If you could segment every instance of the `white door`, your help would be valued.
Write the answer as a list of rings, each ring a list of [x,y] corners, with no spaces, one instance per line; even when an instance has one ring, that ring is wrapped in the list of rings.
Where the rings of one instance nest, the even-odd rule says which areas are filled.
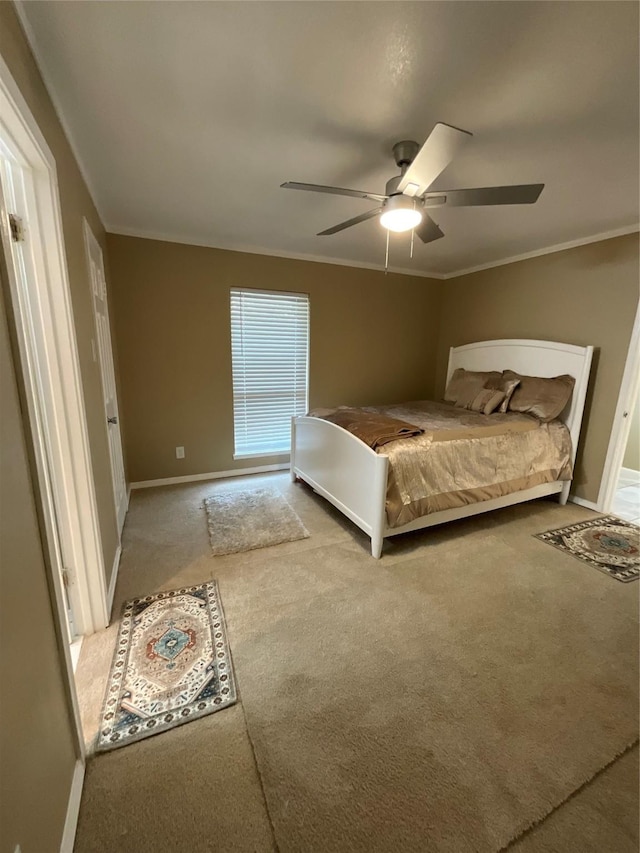
[[[115,506],[119,533],[122,531],[128,503],[122,449],[110,328],[105,275],[102,251],[86,220],[84,220],[85,242],[90,281],[92,290],[97,340],[97,356],[100,365],[111,466]]]
[[[76,636],[73,615],[74,608],[80,610],[77,586],[70,583],[71,576],[69,570],[71,548],[60,527],[61,502],[66,498],[52,457],[51,444],[56,441],[55,428],[47,409],[45,398],[49,390],[38,370],[38,340],[19,336],[18,341],[22,363],[26,366],[27,402],[35,449],[35,456],[50,562],[59,577],[63,601],[64,625],[69,643],[74,643]],[[33,208],[28,199],[31,180],[31,174],[3,152],[0,146],[0,214],[3,222],[2,239],[14,309],[18,315],[15,322],[19,333],[22,318],[28,323],[33,306],[27,296],[30,287],[37,279],[32,242],[32,230],[30,218]],[[7,304],[7,314],[12,306]]]

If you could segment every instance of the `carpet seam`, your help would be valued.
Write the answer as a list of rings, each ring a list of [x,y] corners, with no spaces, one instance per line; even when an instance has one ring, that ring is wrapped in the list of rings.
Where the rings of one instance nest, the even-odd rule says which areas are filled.
[[[606,763],[599,768],[587,779],[541,817],[531,822],[522,830],[496,851],[496,853],[504,853],[513,847],[513,845],[528,835],[544,823],[550,817],[588,787],[603,773],[612,766],[620,759],[637,747],[640,741],[639,737],[635,739],[620,750]]]
[[[257,758],[256,752],[253,740],[250,733],[248,722],[241,693],[237,686],[238,703],[241,707],[247,735],[252,754],[253,760],[258,778],[268,822],[270,829],[274,847],[276,853],[280,853],[280,848],[277,839],[273,820],[269,808],[264,782]]]

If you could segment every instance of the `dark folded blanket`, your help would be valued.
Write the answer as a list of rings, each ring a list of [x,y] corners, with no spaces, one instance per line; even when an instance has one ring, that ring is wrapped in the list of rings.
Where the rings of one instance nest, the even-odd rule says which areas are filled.
[[[373,449],[397,440],[422,434],[424,430],[412,424],[386,415],[354,408],[341,408],[323,418],[347,430]]]

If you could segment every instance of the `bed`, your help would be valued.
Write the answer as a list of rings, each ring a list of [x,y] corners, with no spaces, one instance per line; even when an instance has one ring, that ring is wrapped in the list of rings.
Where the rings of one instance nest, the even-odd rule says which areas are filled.
[[[405,441],[404,439],[374,450],[346,429],[322,417],[303,416],[292,418],[291,477],[293,481],[302,480],[332,504],[371,538],[371,553],[376,559],[381,556],[384,537],[394,536],[526,501],[557,494],[561,503],[566,503],[571,485],[571,479],[560,479],[535,484],[518,490],[444,509],[436,509],[402,523],[403,518],[393,514],[388,492],[391,481],[390,458]],[[572,396],[564,411],[558,417],[570,439],[568,453],[573,466],[578,445],[593,351],[593,346],[581,347],[562,343],[530,340],[496,340],[450,348],[447,382],[459,367],[469,371],[496,371],[511,370],[524,376],[553,377],[567,374],[575,380]]]

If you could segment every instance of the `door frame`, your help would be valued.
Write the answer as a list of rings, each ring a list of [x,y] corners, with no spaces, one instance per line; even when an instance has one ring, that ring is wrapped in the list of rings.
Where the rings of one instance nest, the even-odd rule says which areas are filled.
[[[630,415],[638,393],[640,393],[640,301],[636,310],[635,318],[617,403],[597,501],[597,508],[599,512],[610,513],[629,435],[631,423]]]
[[[51,519],[51,501],[41,499],[39,508],[45,517],[45,529],[60,526],[72,547],[64,559],[73,559],[73,581],[78,584],[81,612],[72,614],[80,634],[90,633],[108,625],[104,566],[82,386],[64,244],[55,159],[4,60],[0,56],[0,133],[16,162],[31,174],[31,200],[36,221],[29,222],[37,273],[35,281],[24,282],[14,275],[11,251],[6,258],[9,273],[7,309],[13,325],[18,347],[18,372],[25,396],[40,494],[55,494],[61,498],[56,504],[56,517]],[[69,645],[66,641],[65,602],[61,578],[48,559],[47,571],[52,595],[52,605],[76,737],[78,760],[84,763],[85,749]],[[0,224],[5,247],[11,245],[10,226],[4,215]],[[44,412],[47,426],[45,430],[37,412]]]
[[[0,61],[0,127],[17,162],[29,171],[33,179],[33,209],[38,213],[32,228],[32,244],[39,280],[25,286],[10,274],[11,310],[14,316],[20,349],[21,369],[30,406],[44,411],[53,440],[48,445],[53,457],[52,493],[58,495],[62,538],[69,544],[65,558],[70,561],[71,582],[78,585],[75,596],[80,612],[72,615],[80,637],[107,626],[109,617],[103,555],[83,393],[64,243],[55,158],[4,61]],[[31,428],[37,456],[46,445],[48,437],[31,417]],[[47,476],[46,459],[39,459],[39,477]],[[8,222],[2,222],[4,237],[10,241]]]

